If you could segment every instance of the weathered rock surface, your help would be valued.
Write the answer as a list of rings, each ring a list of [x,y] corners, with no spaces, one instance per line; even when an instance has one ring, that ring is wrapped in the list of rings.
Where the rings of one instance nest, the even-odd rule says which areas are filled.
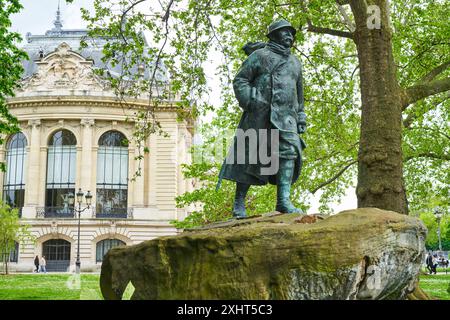
[[[129,247],[113,248],[106,256],[102,265],[101,289],[105,299],[120,299],[130,280],[136,289],[131,299],[405,299],[415,288],[422,260],[425,253],[424,241],[427,229],[419,219],[373,208],[365,208],[342,212],[325,219],[319,218],[302,222],[296,214],[270,215],[216,224],[209,227],[186,231],[177,236],[163,237]]]

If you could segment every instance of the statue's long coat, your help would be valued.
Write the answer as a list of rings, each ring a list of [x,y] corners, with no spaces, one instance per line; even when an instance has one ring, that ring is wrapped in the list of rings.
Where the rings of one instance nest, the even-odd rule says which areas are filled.
[[[279,129],[280,139],[280,144],[287,143],[294,147],[297,153],[296,164],[292,181],[296,181],[300,173],[302,163],[301,152],[305,146],[303,141],[298,134],[298,124],[306,125],[303,98],[302,69],[301,64],[297,57],[291,54],[287,57],[276,53],[265,47],[255,51],[245,60],[233,82],[234,91],[240,107],[244,110],[238,128],[243,130],[252,129]],[[224,161],[219,177],[219,187],[221,178],[229,180],[256,185],[262,185],[267,183],[276,184],[275,176],[268,176],[262,175],[260,170],[263,166],[258,159],[258,164],[248,164],[248,144],[246,144],[246,156],[247,162],[243,164],[237,164],[236,157],[236,148],[234,154],[234,164],[230,164]],[[233,148],[237,147],[236,136],[234,139]],[[271,165],[263,165],[267,167]]]

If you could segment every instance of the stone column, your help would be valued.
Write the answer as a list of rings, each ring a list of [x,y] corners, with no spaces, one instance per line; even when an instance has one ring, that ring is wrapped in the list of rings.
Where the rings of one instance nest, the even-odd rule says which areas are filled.
[[[134,182],[134,197],[133,206],[139,208],[144,207],[144,173],[145,167],[144,169],[145,164],[144,157],[140,161],[137,159],[133,159],[134,163],[134,170],[133,174],[135,174],[139,171],[141,176],[137,176]],[[144,147],[140,147],[136,146],[135,151],[135,157],[140,156],[138,155],[144,156]]]
[[[192,140],[192,134],[186,128],[186,151],[187,149],[186,156],[186,163],[189,165],[191,165],[193,161],[192,152],[191,154]],[[192,182],[193,184],[193,179],[184,179],[187,193],[188,192],[192,192],[194,189]]]
[[[46,192],[47,170],[47,161],[48,147],[47,142],[45,145],[41,145],[39,149],[40,155],[40,172],[39,176],[40,176],[39,182],[38,193],[38,206],[41,207],[45,207]]]
[[[80,175],[79,188],[81,188],[85,194],[89,191],[94,192],[95,186],[92,179],[93,173],[92,150],[93,128],[95,121],[92,119],[81,119],[80,123],[82,127],[81,134],[82,138],[81,155],[81,161],[76,168],[79,169]],[[91,217],[91,210],[87,210],[83,212],[82,216]]]
[[[25,198],[25,202],[22,215],[25,218],[35,218],[36,210],[35,212],[35,207],[39,205],[39,191],[40,183],[39,185],[41,168],[40,157],[41,123],[39,119],[28,120],[28,126],[31,126],[31,131],[29,145],[29,153],[27,156],[28,168],[26,175]],[[43,169],[45,169],[45,165],[43,164]]]
[[[157,186],[156,181],[156,172],[157,164],[156,154],[157,142],[157,138],[156,134],[152,134],[149,138],[149,161],[148,159],[149,166],[149,171],[147,183],[148,183],[148,191],[147,195],[148,199],[148,206],[156,208],[157,199],[156,198],[156,190]]]
[[[186,163],[185,159],[186,149],[185,132],[185,128],[182,124],[178,124],[178,138],[176,146],[177,150],[176,151],[177,159],[176,164],[177,162],[177,192],[176,190],[178,196],[184,194],[186,191],[186,184],[184,178],[182,164]],[[177,220],[181,220],[185,218],[185,212],[186,212],[185,208],[177,208]]]
[[[87,192],[89,189],[92,193],[92,189],[96,187],[92,185],[92,145],[93,127],[96,122],[92,119],[82,119],[80,123],[82,127],[82,141],[81,158],[80,171],[81,175],[80,186],[82,190]]]
[[[180,195],[184,194],[186,191],[186,182],[184,178],[182,164],[186,164],[186,144],[185,127],[179,125],[178,137],[177,146],[177,153],[178,159],[177,163],[178,167],[177,169],[178,186],[177,194]]]
[[[5,151],[7,141],[5,141],[3,145],[0,146],[0,162],[2,162],[6,164],[5,161],[7,160],[5,159],[6,153],[6,149]],[[0,182],[1,198],[3,201],[3,188],[5,176],[6,172],[0,171]],[[24,165],[24,170],[26,170],[25,167]]]
[[[130,144],[128,148],[128,177],[127,198],[127,207],[129,208],[134,207],[134,187],[135,183],[131,180],[134,176],[135,172],[135,163],[134,158],[135,154],[135,148]]]

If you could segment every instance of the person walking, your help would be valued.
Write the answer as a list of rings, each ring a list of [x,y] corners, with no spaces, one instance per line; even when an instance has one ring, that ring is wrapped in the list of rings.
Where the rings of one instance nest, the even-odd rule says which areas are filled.
[[[46,261],[45,256],[42,256],[41,260],[40,261],[40,271],[46,273],[47,273],[46,268]]]
[[[39,265],[40,265],[39,261],[39,257],[37,254],[34,260],[34,264],[36,268],[34,271],[34,272],[38,273],[39,271]]]
[[[435,253],[432,257],[432,272],[434,272],[434,274],[437,274],[437,267],[438,265],[437,256]]]
[[[429,274],[432,274],[433,272],[433,259],[432,252],[429,252],[426,259],[426,267],[429,272]]]

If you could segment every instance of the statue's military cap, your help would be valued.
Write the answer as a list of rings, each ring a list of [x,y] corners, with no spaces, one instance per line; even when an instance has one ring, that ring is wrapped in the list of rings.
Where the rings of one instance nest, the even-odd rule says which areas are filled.
[[[281,19],[270,24],[268,28],[268,32],[266,36],[268,36],[273,32],[276,30],[278,30],[284,28],[288,28],[292,33],[295,37],[296,31],[296,29],[287,21],[283,19]]]

